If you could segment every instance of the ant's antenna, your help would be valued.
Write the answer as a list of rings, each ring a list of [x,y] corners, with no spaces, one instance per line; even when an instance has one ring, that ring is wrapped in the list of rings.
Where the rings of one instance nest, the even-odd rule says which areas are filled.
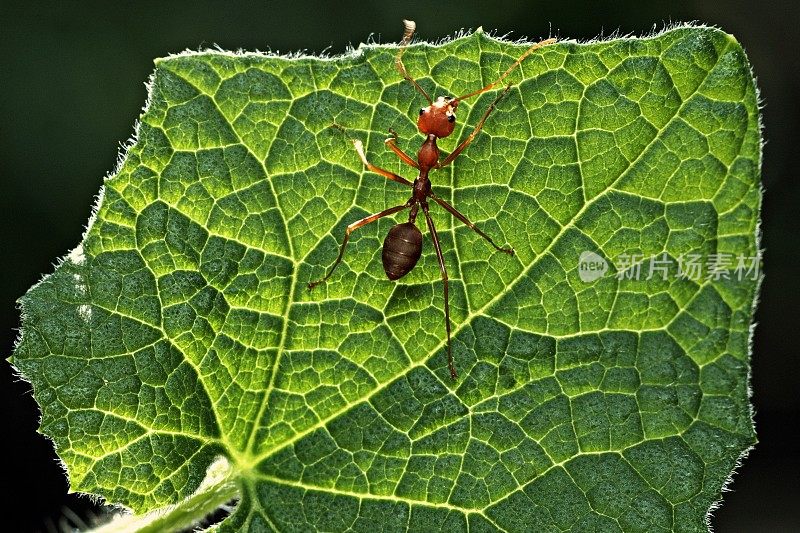
[[[456,102],[478,95],[491,89],[497,85],[515,69],[520,65],[523,60],[536,50],[557,41],[554,37],[537,43],[529,48],[495,81],[478,90],[459,97],[454,100]]]
[[[432,105],[432,99],[408,73],[402,61],[402,56],[410,43],[416,28],[415,21],[403,20],[404,28],[404,32],[403,37],[400,43],[400,47],[395,60],[395,65],[401,76],[412,84],[427,100]]]

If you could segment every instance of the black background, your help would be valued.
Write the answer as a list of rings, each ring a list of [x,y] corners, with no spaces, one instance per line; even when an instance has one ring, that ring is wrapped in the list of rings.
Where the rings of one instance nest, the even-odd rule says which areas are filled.
[[[643,34],[677,21],[701,21],[734,34],[745,48],[754,67],[764,104],[765,135],[763,224],[766,272],[758,310],[753,362],[753,399],[760,442],[741,467],[712,522],[715,531],[800,531],[799,448],[794,433],[800,409],[796,386],[800,272],[796,246],[800,228],[796,211],[800,196],[792,165],[800,120],[798,58],[800,7],[791,0],[763,3],[743,0],[672,2],[637,0],[611,0],[531,2],[482,1],[473,5],[452,1],[378,2],[343,0],[324,5],[308,1],[247,3],[194,1],[188,2],[134,2],[29,3],[0,6],[0,179],[0,235],[2,242],[0,261],[0,354],[10,355],[20,318],[14,302],[79,241],[104,175],[114,168],[120,145],[129,138],[146,96],[144,84],[152,70],[155,57],[216,44],[225,49],[321,52],[337,54],[373,35],[379,42],[396,42],[402,33],[401,18],[415,19],[422,39],[434,40],[464,28],[478,27],[536,40],[551,35],[587,39],[615,32]],[[7,448],[0,469],[8,495],[3,499],[2,528],[9,531],[62,530],[67,520],[89,522],[102,510],[85,498],[67,494],[67,486],[50,443],[36,432],[38,413],[28,385],[16,379],[7,363],[1,363],[3,401],[0,428]]]

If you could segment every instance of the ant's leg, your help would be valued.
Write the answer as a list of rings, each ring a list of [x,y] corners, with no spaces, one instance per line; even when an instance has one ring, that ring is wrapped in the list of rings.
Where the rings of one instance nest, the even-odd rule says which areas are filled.
[[[430,192],[430,197],[434,199],[439,205],[448,211],[467,226],[485,239],[497,250],[513,256],[515,252],[511,247],[501,247],[494,243],[494,242],[487,234],[482,231],[473,223],[462,214],[455,208],[447,202]]]
[[[412,186],[412,183],[406,179],[392,172],[374,165],[368,161],[364,152],[363,145],[359,139],[355,139],[349,136],[343,127],[335,123],[331,126],[341,131],[350,139],[364,165],[371,171],[381,175],[388,179],[408,186]]]
[[[497,104],[507,93],[510,89],[512,85],[508,85],[503,92],[499,94],[484,113],[475,128],[466,139],[459,144],[443,161],[437,164],[435,168],[441,168],[451,163],[474,139],[481,130],[488,117],[495,108]]]
[[[399,49],[395,59],[395,65],[398,71],[403,78],[411,83],[415,88],[419,92],[425,97],[430,104],[432,104],[432,100],[430,97],[408,73],[402,61],[402,56],[410,43],[416,27],[415,21],[403,20],[404,26],[404,32],[403,37],[400,43]]]
[[[452,379],[456,380],[457,376],[452,353],[451,330],[449,311],[449,288],[448,277],[440,244],[434,224],[430,216],[427,204],[422,203],[422,207],[431,236],[436,253],[442,276],[444,287],[444,302],[445,320],[447,340],[448,368]]]
[[[389,179],[403,184],[408,186],[412,186],[412,183],[404,178],[394,173],[374,165],[368,161],[364,152],[362,141],[355,139],[353,143],[358,154],[365,166],[371,171],[381,175]]]
[[[540,48],[553,43],[557,41],[554,37],[535,44],[530,47],[496,80],[480,89],[457,98],[454,100],[459,101],[478,95],[491,89],[497,85],[517,67],[521,64],[523,60],[536,50]]]
[[[319,280],[308,283],[308,290],[312,290],[316,286],[326,281],[331,276],[335,269],[342,260],[347,243],[348,243],[350,234],[355,230],[379,219],[393,214],[410,207],[407,203],[402,205],[393,207],[380,212],[366,217],[355,222],[347,226],[339,254],[334,263],[326,275]]]
[[[471,134],[450,154],[435,168],[441,168],[452,162],[474,139],[477,134],[482,128],[484,123],[499,101],[511,88],[510,83],[503,92],[492,102]],[[478,90],[459,97],[454,100],[456,103],[467,98],[478,95],[491,89],[497,85],[520,64],[525,58],[536,50],[544,46],[554,43],[556,39],[548,39],[533,45],[525,52],[495,81]]]
[[[394,130],[390,128],[389,132],[391,136],[385,140],[385,144],[405,163],[415,168],[419,169],[418,163],[415,161],[408,155],[396,144],[398,140],[398,135]]]

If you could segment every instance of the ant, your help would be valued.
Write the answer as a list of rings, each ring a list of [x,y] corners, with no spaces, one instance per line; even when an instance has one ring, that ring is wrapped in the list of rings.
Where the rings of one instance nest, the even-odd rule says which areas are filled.
[[[394,281],[409,273],[416,265],[421,255],[423,237],[415,222],[419,209],[423,212],[437,256],[444,287],[444,307],[447,338],[448,368],[452,379],[458,379],[452,353],[448,277],[438,235],[429,213],[428,197],[486,240],[497,250],[513,256],[515,251],[509,247],[500,247],[464,215],[443,199],[433,193],[428,175],[431,170],[442,168],[453,162],[474,139],[497,104],[510,91],[511,83],[498,95],[483,114],[473,131],[447,156],[441,161],[436,139],[449,136],[454,130],[458,105],[462,101],[490,90],[497,85],[517,67],[525,58],[536,50],[555,41],[550,39],[532,45],[496,80],[482,88],[459,97],[440,96],[434,101],[406,70],[401,58],[411,41],[416,28],[415,22],[404,20],[404,33],[395,60],[397,70],[428,102],[428,106],[421,108],[417,122],[419,131],[426,137],[418,152],[416,161],[397,145],[398,135],[390,128],[390,136],[384,143],[405,163],[420,171],[413,183],[394,173],[374,165],[367,160],[362,142],[352,138],[355,149],[363,163],[368,169],[389,179],[412,188],[412,195],[406,203],[387,209],[354,222],[347,227],[338,256],[327,274],[322,278],[307,285],[309,290],[326,281],[341,261],[351,233],[361,227],[406,209],[410,209],[408,222],[395,225],[390,230],[384,242],[382,253],[383,268],[388,278]],[[339,125],[333,124],[337,128],[344,131]]]

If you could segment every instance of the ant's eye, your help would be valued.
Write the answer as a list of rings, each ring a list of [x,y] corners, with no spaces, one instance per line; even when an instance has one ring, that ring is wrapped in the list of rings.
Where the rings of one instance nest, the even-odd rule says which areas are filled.
[[[455,122],[456,118],[455,114],[452,114],[448,116],[448,121],[452,123],[453,122]]]
[[[424,114],[425,110],[425,108],[421,108],[419,114],[422,115]]]

